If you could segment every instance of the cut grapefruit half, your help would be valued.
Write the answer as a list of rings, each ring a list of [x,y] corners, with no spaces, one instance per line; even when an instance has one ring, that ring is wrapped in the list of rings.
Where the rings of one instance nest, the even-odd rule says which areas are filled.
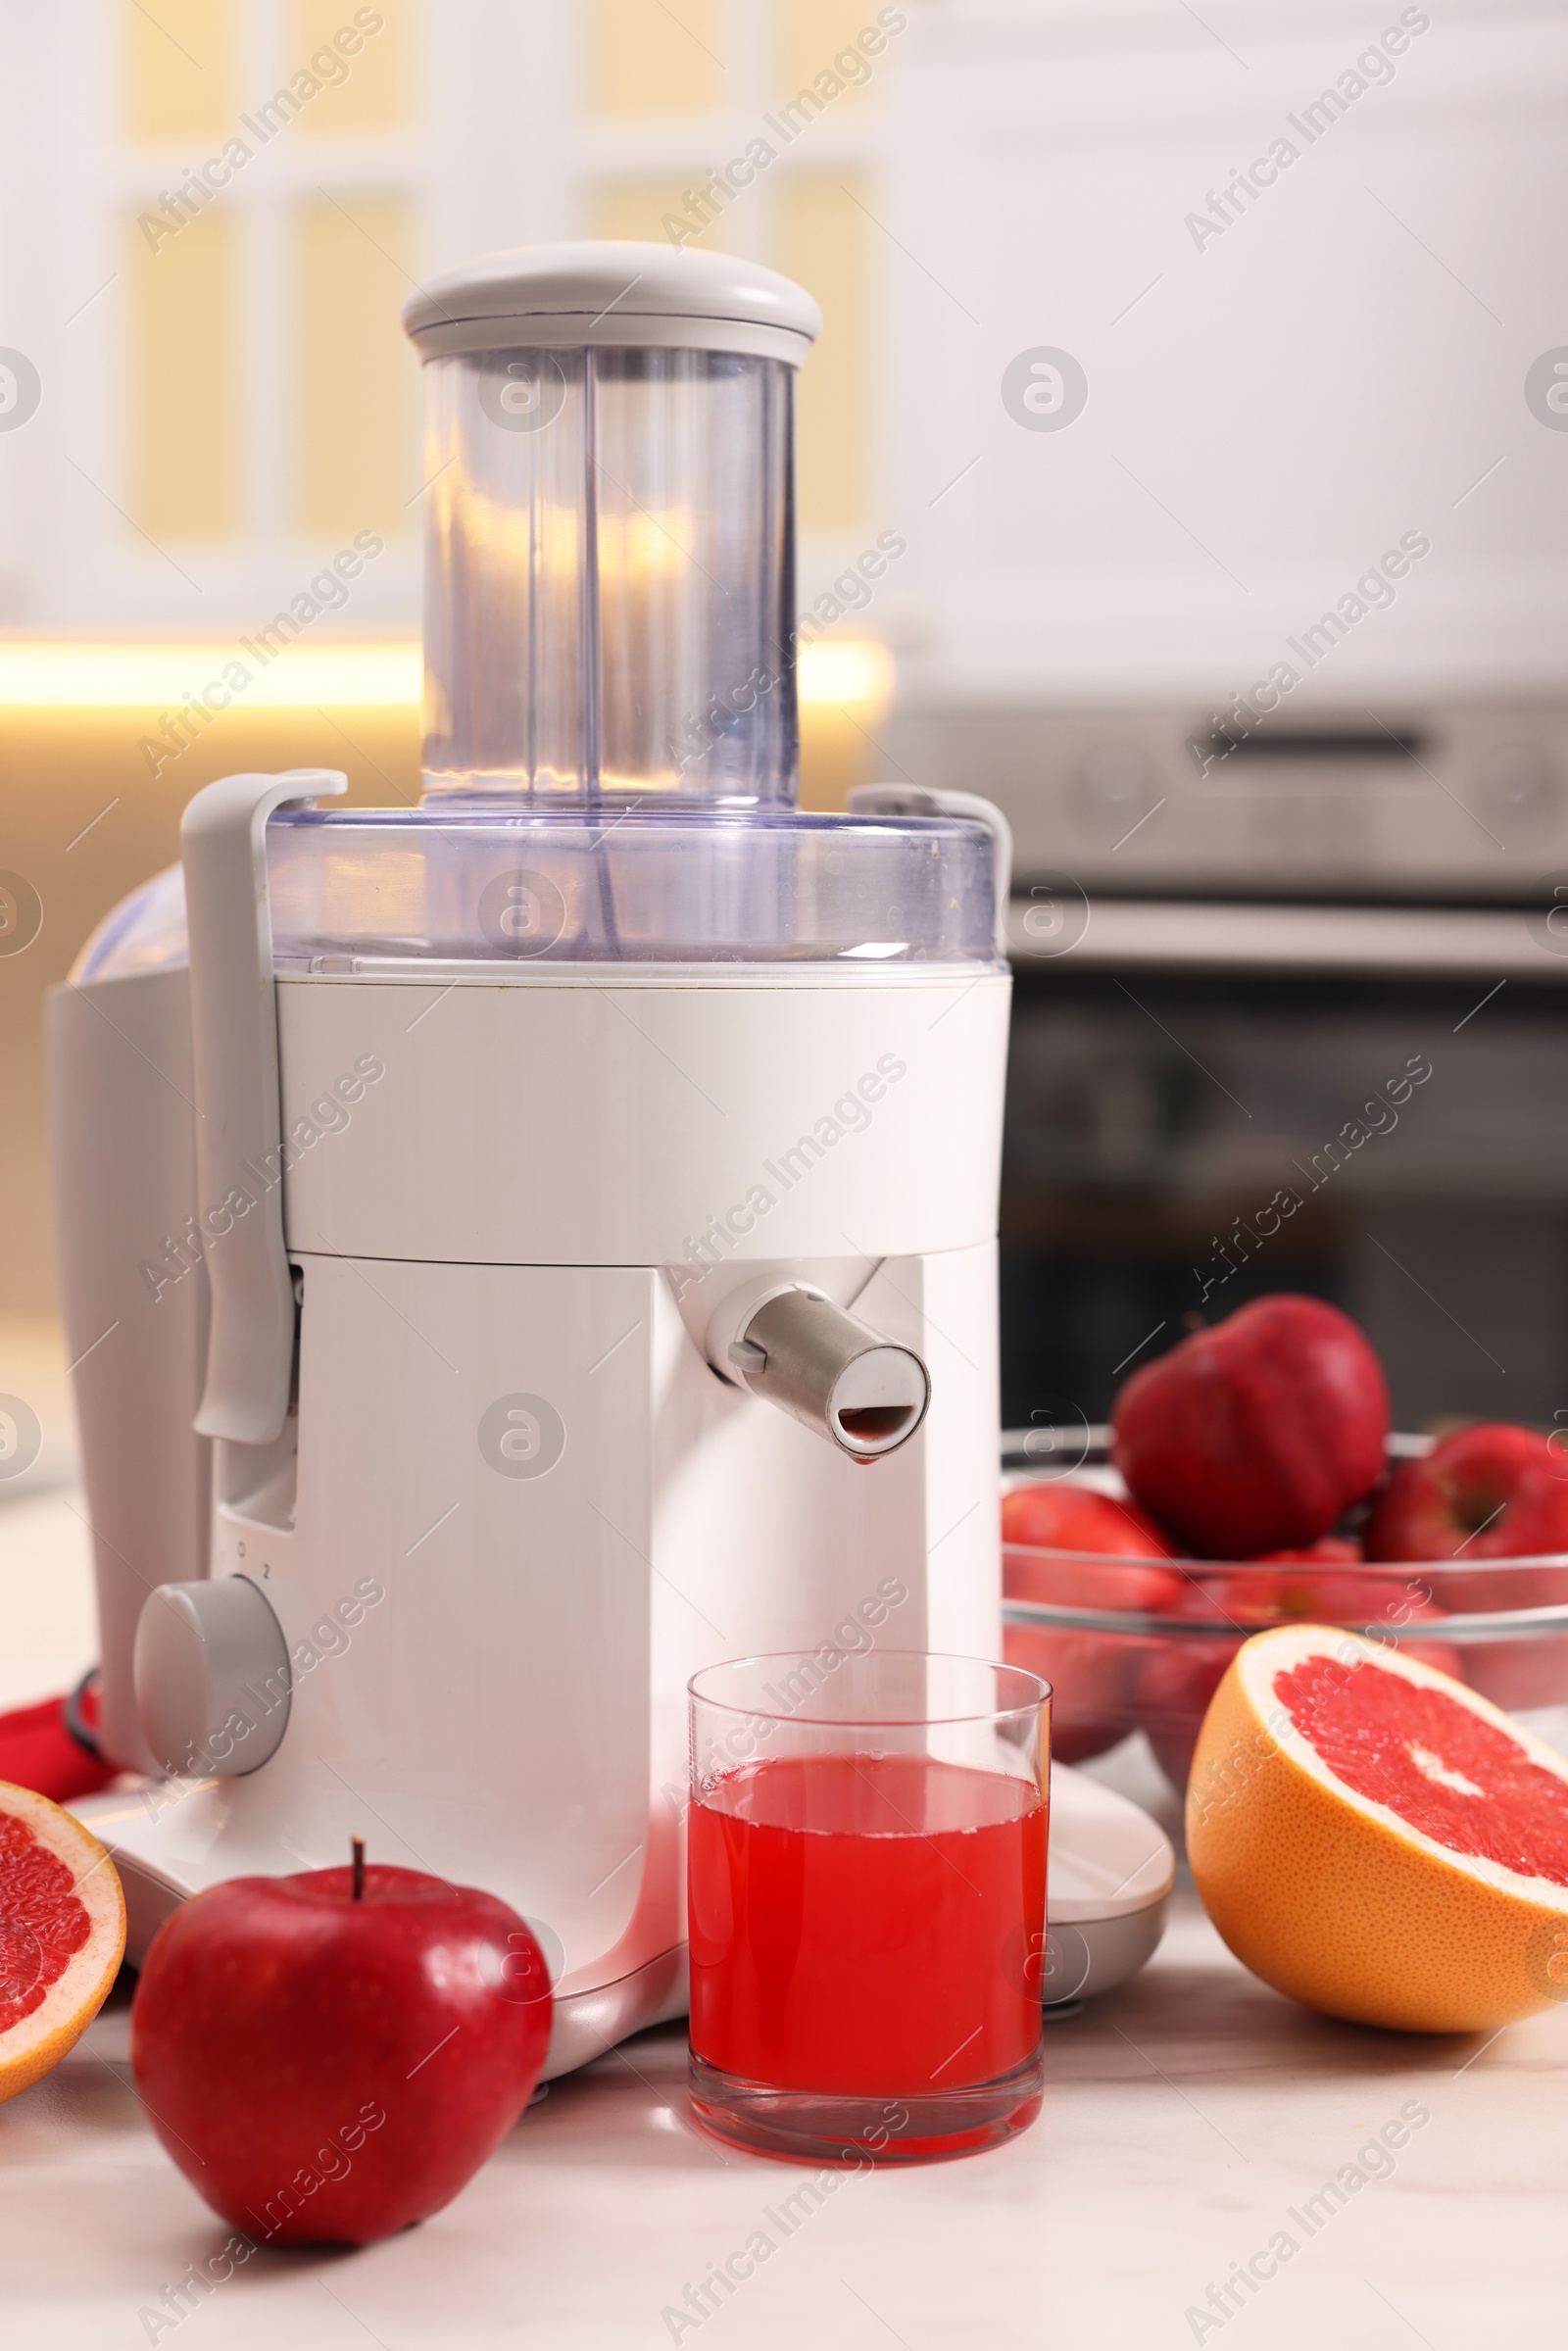
[[[1424,2033],[1491,2030],[1568,1997],[1568,1761],[1471,1689],[1398,1649],[1330,1626],[1293,1625],[1258,1634],[1240,1648],[1214,1694],[1200,1731],[1188,1788],[1187,1843],[1196,1885],[1210,1917],[1234,1954],[1271,1985],[1318,2010],[1359,2023]]]
[[[113,1984],[124,1948],[125,1915],[122,1887],[107,1850],[69,1812],[32,1791],[0,1781],[0,2102],[19,2094],[61,2060],[94,2018]]]

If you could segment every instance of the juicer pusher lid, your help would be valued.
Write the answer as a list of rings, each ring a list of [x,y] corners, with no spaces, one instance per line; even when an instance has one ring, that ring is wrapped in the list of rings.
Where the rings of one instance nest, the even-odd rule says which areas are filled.
[[[435,276],[405,304],[402,322],[422,357],[515,348],[609,346],[687,349],[776,358],[798,366],[822,329],[821,310],[806,291],[779,272],[742,258],[644,242],[603,240],[534,246],[496,253]]]

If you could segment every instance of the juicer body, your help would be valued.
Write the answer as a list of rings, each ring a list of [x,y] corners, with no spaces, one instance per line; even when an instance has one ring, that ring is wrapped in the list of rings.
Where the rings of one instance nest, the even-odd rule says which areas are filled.
[[[280,1135],[294,1141],[277,1182],[298,1315],[294,1393],[282,1435],[266,1445],[188,1438],[189,1384],[167,1386],[161,1505],[113,1444],[119,1413],[148,1384],[147,1335],[192,1319],[229,1233],[147,1304],[126,1347],[108,1342],[82,1415],[94,1525],[109,1504],[122,1540],[99,1549],[108,1720],[129,1715],[130,1653],[122,1630],[153,1586],[205,1566],[149,1556],[135,1530],[168,1508],[171,1462],[199,1478],[211,1452],[208,1572],[249,1580],[279,1637],[234,1664],[238,1717],[190,1778],[97,1801],[95,1823],[122,1869],[138,1945],[175,1901],[222,1878],[336,1864],[360,1833],[375,1856],[488,1887],[528,1917],[546,1949],[558,1992],[552,2072],[684,2005],[685,1681],[704,1664],[749,1652],[890,1645],[999,1655],[995,1218],[1008,987],[1004,974],[840,966],[748,971],[523,969],[276,981]],[[726,1297],[761,1278],[806,1282],[929,1364],[932,1402],[916,1436],[864,1467],[721,1373],[704,1349]],[[107,1298],[82,1272],[83,1254],[148,1263],[114,1194],[121,1154],[99,1128],[96,1187],[77,1164],[63,1195],[72,1349],[95,1338]],[[139,1098],[169,1170],[194,1160],[191,1107],[154,1073]],[[78,1097],[76,1021],[56,1055],[61,1103]],[[148,978],[121,981],[119,1026]],[[161,975],[174,1023],[180,975]]]
[[[183,900],[162,881],[111,917],[55,1006],[56,1197],[101,1598],[105,1730],[114,1759],[166,1775],[90,1807],[125,1882],[133,1957],[175,1901],[233,1875],[341,1865],[357,1834],[375,1857],[483,1885],[533,1922],[552,1969],[557,2072],[684,2003],[685,1682],[703,1665],[753,1651],[811,1652],[808,1681],[873,1641],[1000,1656],[995,1249],[1006,1016],[1007,830],[994,809],[910,786],[867,788],[843,817],[798,809],[792,386],[821,318],[804,290],[741,258],[611,243],[498,254],[426,284],[404,313],[426,376],[425,800],[416,810],[320,809],[344,775],[229,776],[198,793],[182,820]]]

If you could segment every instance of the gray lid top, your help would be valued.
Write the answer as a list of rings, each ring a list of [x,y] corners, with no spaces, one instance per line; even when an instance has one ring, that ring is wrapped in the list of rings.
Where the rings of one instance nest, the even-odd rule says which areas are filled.
[[[642,242],[587,240],[517,248],[482,258],[430,279],[403,308],[403,324],[423,357],[510,348],[599,344],[710,350],[776,357],[798,365],[822,328],[819,307],[801,287],[775,270],[731,255]]]

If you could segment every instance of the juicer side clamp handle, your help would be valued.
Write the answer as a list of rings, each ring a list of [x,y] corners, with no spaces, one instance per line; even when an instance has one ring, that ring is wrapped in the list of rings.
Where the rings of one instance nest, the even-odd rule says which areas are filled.
[[[1011,828],[1000,808],[980,795],[891,782],[858,787],[848,796],[851,814],[942,817],[982,823],[991,836],[993,848],[993,879],[998,957],[1005,962],[1009,954],[1006,923],[1011,884],[1013,846]]]
[[[181,844],[188,924],[198,1198],[211,1299],[204,1396],[194,1424],[198,1435],[255,1445],[279,1437],[287,1414],[295,1335],[295,1301],[283,1236],[281,1121],[276,1013],[266,847],[267,821],[274,810],[348,790],[345,774],[303,768],[278,774],[245,773],[215,781],[192,798],[181,821]]]

